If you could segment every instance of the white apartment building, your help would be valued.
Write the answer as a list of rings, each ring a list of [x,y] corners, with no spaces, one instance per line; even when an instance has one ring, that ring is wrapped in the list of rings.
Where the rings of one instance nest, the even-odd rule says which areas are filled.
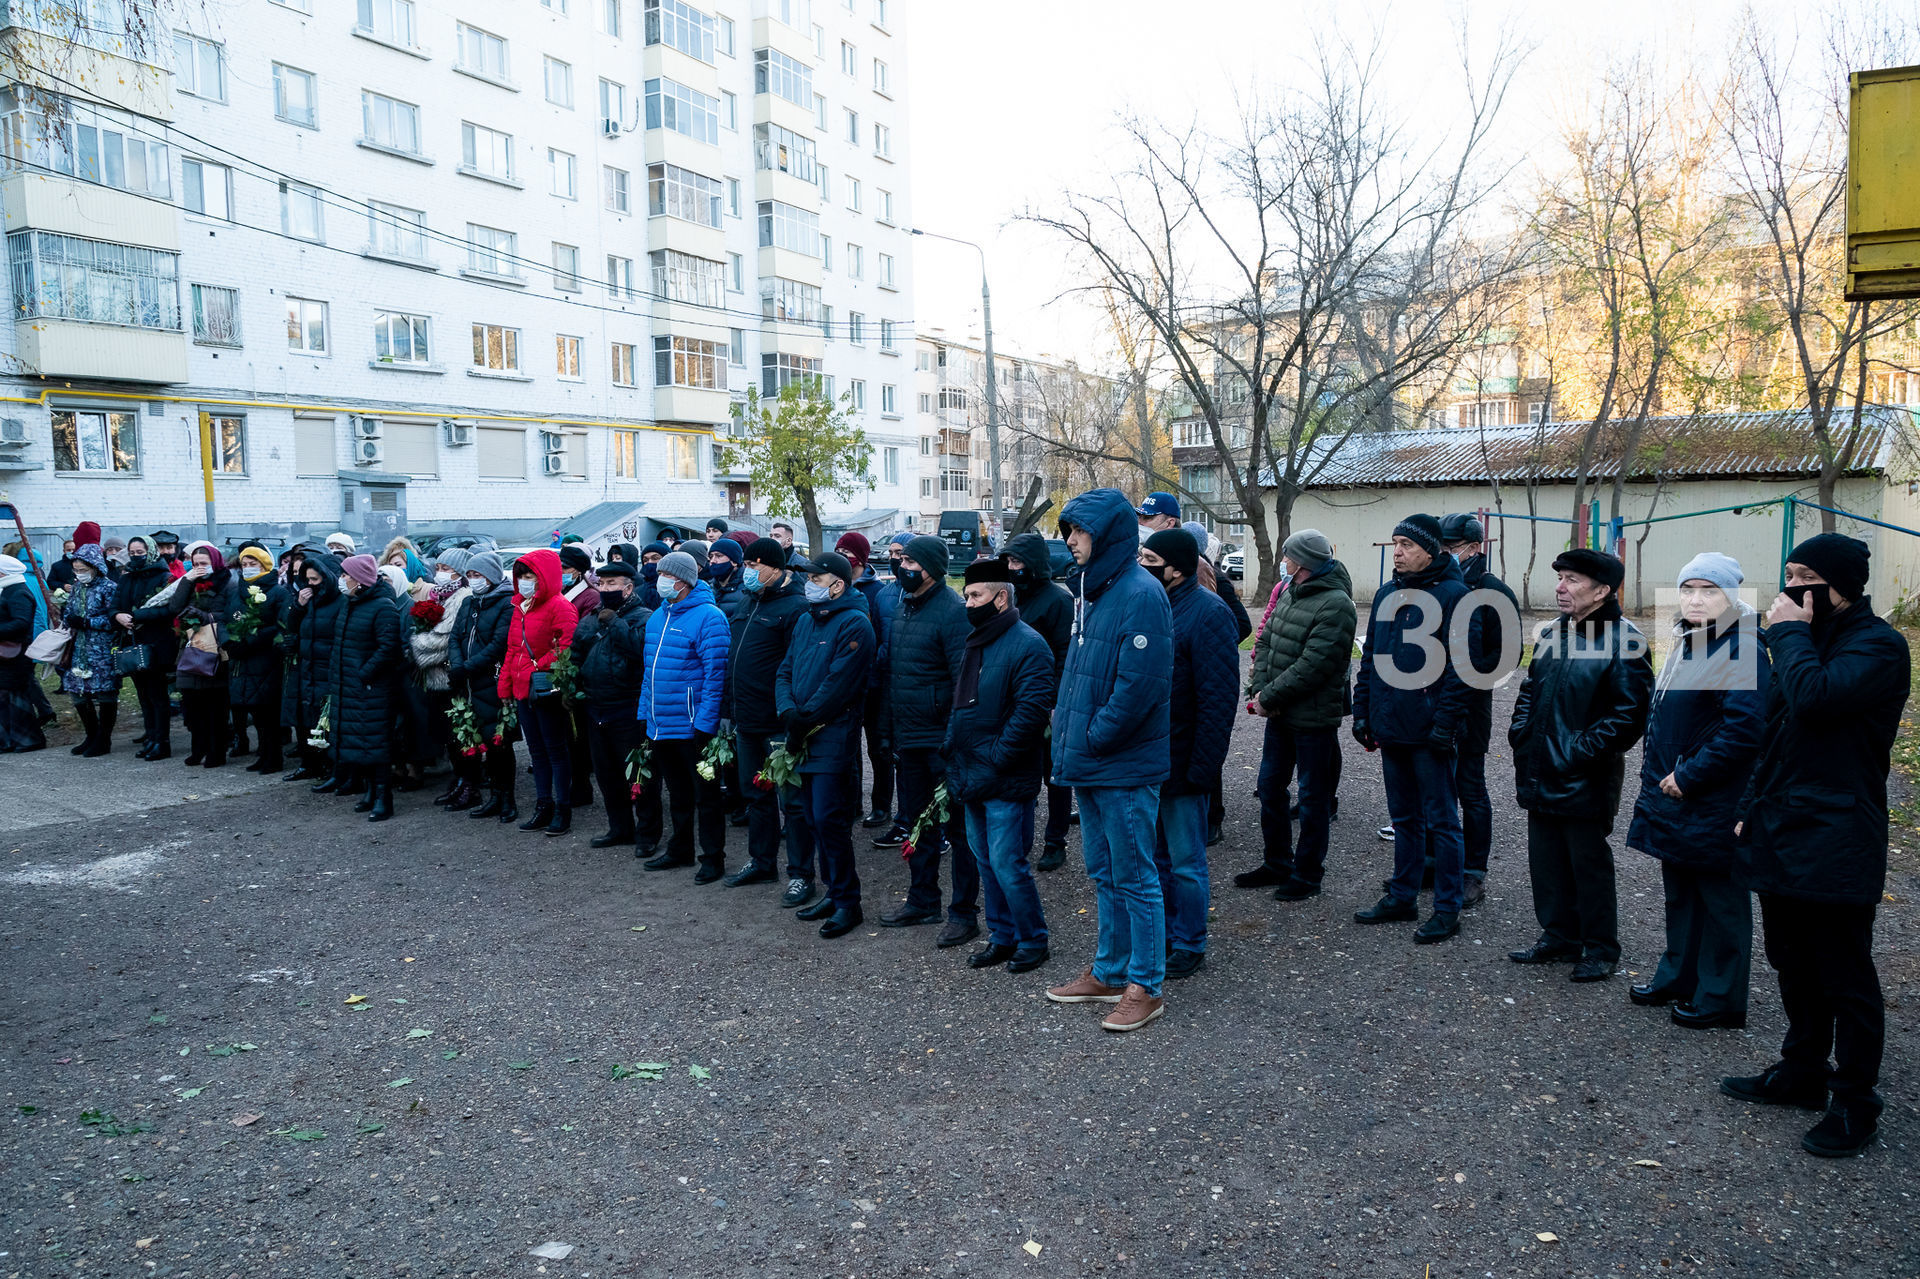
[[[817,376],[847,402],[874,442],[875,489],[828,518],[887,532],[918,513],[915,428],[904,411],[912,301],[904,88],[908,65],[895,0],[280,0],[155,10],[146,0],[29,0],[0,7],[0,208],[5,214],[14,320],[0,336],[0,487],[38,534],[54,535],[88,517],[123,535],[165,525],[195,537],[204,528],[201,433],[209,438],[219,540],[258,535],[273,545],[343,527],[366,536],[473,530],[538,543],[571,521],[637,511],[642,525],[764,513],[767,501],[715,452],[750,384],[771,395],[797,377]]]

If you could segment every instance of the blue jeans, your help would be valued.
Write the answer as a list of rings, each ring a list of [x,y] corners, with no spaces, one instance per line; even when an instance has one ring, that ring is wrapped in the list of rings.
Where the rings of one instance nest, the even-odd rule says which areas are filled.
[[[990,942],[1026,950],[1045,949],[1048,945],[1048,932],[1037,887],[1028,860],[1034,831],[1035,801],[990,800],[962,805],[969,843],[979,868],[984,916]]]
[[[1169,939],[1174,949],[1205,953],[1209,902],[1209,879],[1206,852],[1206,840],[1211,795],[1205,793],[1162,795],[1159,800],[1155,862],[1164,902]]]
[[[1384,785],[1395,836],[1395,870],[1389,893],[1398,901],[1416,901],[1424,873],[1426,855],[1430,850],[1434,858],[1434,912],[1458,913],[1463,899],[1464,841],[1455,788],[1453,758],[1425,746],[1380,745]]]
[[[1267,719],[1257,784],[1265,865],[1317,886],[1322,881],[1339,770],[1340,749],[1337,728],[1303,730],[1291,728],[1275,717]],[[1298,845],[1293,844],[1288,789],[1296,772],[1299,778],[1300,831]]]
[[[534,777],[537,801],[570,806],[572,799],[572,749],[570,719],[559,695],[555,694],[537,698],[519,699],[517,713],[520,730],[527,744]]]
[[[860,905],[860,888],[852,843],[852,825],[860,816],[858,809],[860,784],[857,771],[800,774],[802,800],[808,824],[814,837],[824,893],[837,909],[857,909]]]
[[[1081,814],[1081,844],[1087,870],[1095,885],[1098,916],[1098,943],[1091,971],[1096,980],[1110,987],[1136,983],[1158,998],[1165,975],[1165,917],[1159,877],[1154,861],[1159,785],[1129,787],[1075,787]]]

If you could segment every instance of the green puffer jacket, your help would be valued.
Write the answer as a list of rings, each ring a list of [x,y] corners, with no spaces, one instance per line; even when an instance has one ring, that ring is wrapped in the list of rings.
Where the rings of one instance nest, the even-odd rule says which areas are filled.
[[[1347,686],[1357,620],[1350,576],[1344,565],[1334,560],[1325,571],[1284,591],[1255,646],[1248,695],[1291,729],[1337,728],[1347,712]]]

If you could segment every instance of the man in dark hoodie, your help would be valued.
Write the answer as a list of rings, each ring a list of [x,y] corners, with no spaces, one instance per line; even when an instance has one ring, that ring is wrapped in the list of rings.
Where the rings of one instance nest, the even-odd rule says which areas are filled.
[[[713,590],[715,604],[731,620],[744,602],[740,570],[745,555],[741,544],[730,537],[722,537],[710,543],[705,560],[706,573]]]
[[[891,703],[899,787],[908,824],[917,823],[931,805],[946,770],[938,749],[945,740],[955,681],[961,670],[970,628],[962,601],[945,582],[949,548],[940,538],[922,535],[910,540],[901,559],[902,598],[892,625],[889,654]],[[911,884],[905,905],[881,917],[882,926],[901,927],[939,922],[942,916],[939,871],[943,843],[951,845],[952,900],[936,944],[943,948],[961,945],[978,935],[978,875],[960,806],[949,802],[945,833],[931,823],[909,858]]]
[[[808,612],[804,580],[786,567],[787,550],[771,538],[758,538],[746,549],[742,575],[746,603],[732,617],[728,680],[729,714],[735,728],[737,775],[747,802],[747,859],[744,868],[722,881],[730,888],[775,880],[784,814],[787,882],[781,906],[790,908],[806,905],[815,892],[814,850],[799,785],[771,792],[752,783],[772,752],[787,740],[774,698],[777,676],[799,619]]]
[[[611,561],[600,570],[599,608],[579,621],[571,648],[578,666],[578,686],[585,696],[582,705],[592,767],[598,780],[609,824],[606,832],[590,841],[591,848],[605,848],[636,842],[636,809],[639,802],[625,776],[627,757],[643,738],[636,712],[644,673],[645,629],[650,612],[635,595],[635,567],[621,561]]]
[[[650,610],[660,608],[661,600],[657,587],[658,566],[660,561],[671,550],[664,541],[653,541],[641,548],[639,555],[639,574],[636,584],[636,593],[642,605]]]
[[[1009,579],[1013,583],[1016,603],[1023,621],[1046,641],[1054,657],[1056,684],[1064,665],[1072,626],[1073,596],[1052,580],[1050,550],[1041,534],[1029,531],[1007,541],[1005,555]],[[1040,857],[1033,868],[1040,871],[1056,870],[1064,861],[1072,800],[1072,789],[1051,783],[1051,744],[1048,740],[1049,764],[1046,787],[1047,813]]]

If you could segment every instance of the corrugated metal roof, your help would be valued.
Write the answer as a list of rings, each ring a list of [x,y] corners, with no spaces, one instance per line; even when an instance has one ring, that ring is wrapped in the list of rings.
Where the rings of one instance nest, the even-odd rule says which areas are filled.
[[[1440,428],[1353,435],[1339,444],[1333,458],[1307,483],[1308,488],[1470,485],[1492,482],[1572,481],[1589,425],[1588,421],[1477,428]],[[1649,418],[1628,472],[1629,479],[1666,479],[1812,476],[1821,464],[1807,411],[1702,414]],[[1866,411],[1847,475],[1875,474],[1887,468],[1898,445],[1913,433],[1915,414],[1908,409],[1876,407]],[[1629,422],[1609,422],[1597,440],[1589,475],[1590,480],[1612,480],[1631,432]],[[1833,438],[1843,448],[1852,437],[1850,410],[1834,413]]]

